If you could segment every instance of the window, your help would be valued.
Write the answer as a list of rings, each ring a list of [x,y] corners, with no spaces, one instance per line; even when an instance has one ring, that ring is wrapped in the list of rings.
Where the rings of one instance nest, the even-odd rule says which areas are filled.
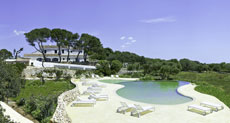
[[[62,50],[63,55],[64,54],[64,50]]]
[[[57,54],[57,50],[55,50],[55,54]]]
[[[65,60],[65,58],[62,59]]]
[[[47,53],[46,49],[45,51],[44,49],[44,53]]]
[[[73,52],[72,50],[71,53]]]

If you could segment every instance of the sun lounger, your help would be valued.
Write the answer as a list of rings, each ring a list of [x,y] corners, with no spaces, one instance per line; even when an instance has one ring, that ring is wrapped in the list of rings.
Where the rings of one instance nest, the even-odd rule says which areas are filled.
[[[99,75],[95,75],[95,77],[99,79],[101,77]]]
[[[103,84],[96,84],[98,83],[94,84],[93,83],[92,87],[98,87],[105,88],[107,86]]]
[[[117,78],[119,78],[119,75],[114,76]]]
[[[78,97],[77,100],[72,103],[71,107],[75,106],[78,107],[92,107],[96,104],[96,100],[95,99],[91,99],[87,100],[88,99],[82,99]]]
[[[102,91],[102,88],[100,87],[88,87],[87,90],[91,90]]]
[[[92,73],[91,78],[93,78],[94,80],[95,76],[94,73],[93,75]]]
[[[98,94],[102,91],[96,90],[87,90],[83,92],[82,95],[87,95],[94,94]]]
[[[135,104],[134,103],[135,108],[136,109],[131,112],[131,116],[135,116],[133,115],[137,114],[138,118],[143,114],[145,113],[152,112],[156,109],[152,106],[145,106],[145,107]]]
[[[96,84],[96,82],[82,82],[82,85],[85,86],[90,86],[94,84]]]
[[[108,100],[108,95],[100,95],[92,94],[87,98],[90,99],[95,99],[97,101],[104,101]]]
[[[213,112],[212,111],[210,108],[209,108],[197,105],[189,105],[188,108],[189,111],[194,111],[192,112],[200,113],[205,116],[206,115]]]
[[[118,107],[117,112],[117,113],[121,113],[125,114],[125,112],[132,111],[133,108],[134,110],[135,106],[132,104],[128,104],[124,102],[120,102],[122,106],[120,107]]]
[[[111,75],[111,78],[114,78],[114,75]]]
[[[223,109],[225,108],[221,105],[208,102],[201,102],[200,105],[206,107],[213,109],[214,111],[218,111]]]

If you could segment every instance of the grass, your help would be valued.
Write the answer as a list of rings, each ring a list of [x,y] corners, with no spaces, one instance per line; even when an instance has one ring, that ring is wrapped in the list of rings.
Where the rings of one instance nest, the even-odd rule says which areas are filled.
[[[191,82],[195,83],[198,85],[195,89],[196,91],[214,96],[223,102],[229,107],[230,107],[230,74],[228,73],[223,73],[225,74],[213,72],[198,73],[194,72],[182,72],[172,77],[176,80],[179,80]]]
[[[66,81],[46,81],[44,85],[41,85],[41,84],[40,80],[27,80],[25,86],[25,88],[22,88],[20,94],[15,98],[12,99],[16,101],[22,98],[26,98],[24,99],[31,97],[32,95],[35,96],[40,96],[38,95],[44,96],[55,95],[59,95],[64,92],[73,88],[75,86]]]
[[[25,86],[25,88],[22,88],[19,95],[15,98],[12,98],[12,100],[16,101],[19,108],[23,110],[25,113],[29,114],[35,119],[42,123],[46,123],[50,122],[50,119],[55,111],[57,104],[57,97],[62,93],[75,87],[73,84],[68,81],[48,81],[48,80],[43,84],[39,81],[41,80],[27,80]]]

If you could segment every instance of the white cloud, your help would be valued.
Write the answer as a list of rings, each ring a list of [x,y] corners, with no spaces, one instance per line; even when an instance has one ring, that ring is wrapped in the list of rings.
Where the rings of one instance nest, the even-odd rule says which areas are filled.
[[[134,43],[137,41],[135,40],[130,41],[133,43]]]
[[[13,31],[17,36],[22,35],[26,32],[24,31],[19,31],[15,30]]]
[[[126,46],[127,45],[122,45],[121,47],[123,50]]]
[[[127,37],[123,36],[119,38],[121,39],[119,40],[123,40]]]
[[[128,45],[132,44],[129,42],[124,43],[127,45]]]
[[[133,37],[128,37],[129,40],[133,40]]]
[[[156,18],[143,20],[140,20],[140,22],[145,23],[156,23],[169,22],[174,22],[177,20],[175,18],[171,17],[164,17],[160,18]]]
[[[126,36],[123,36],[119,39],[124,40],[127,41],[125,43],[121,45],[121,48],[124,49],[128,47],[137,41],[132,37],[133,36],[127,37],[127,40],[125,40],[126,38]]]

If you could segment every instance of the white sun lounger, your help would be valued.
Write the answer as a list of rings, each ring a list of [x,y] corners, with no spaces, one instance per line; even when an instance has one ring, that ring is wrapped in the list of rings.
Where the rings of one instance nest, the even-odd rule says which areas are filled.
[[[114,76],[117,78],[119,78],[119,75]]]
[[[99,75],[95,75],[95,77],[99,79],[101,77]]]
[[[88,87],[87,90],[91,90],[102,91],[102,88],[100,87]]]
[[[125,114],[126,111],[130,111],[134,109],[136,107],[132,104],[128,104],[124,102],[120,102],[122,106],[120,107],[118,107],[117,112],[117,113],[121,113]]]
[[[225,108],[221,105],[208,102],[201,102],[200,105],[203,106],[210,108],[216,111],[218,111],[223,109]]]
[[[96,84],[98,83],[94,84],[93,83],[92,87],[100,87],[105,88],[107,86],[103,84]]]
[[[90,86],[94,84],[98,84],[95,82],[82,82],[82,85],[85,86]]]
[[[114,78],[114,75],[111,75],[111,78]]]
[[[199,111],[203,114],[201,115],[205,115],[204,116],[210,113],[212,113],[212,112],[211,108],[209,108],[197,105],[189,105],[188,108],[189,111],[192,111],[192,109],[195,110]]]
[[[91,95],[87,98],[90,99],[95,99],[97,101],[104,101],[108,100],[108,95],[102,95],[90,94]]]
[[[82,95],[87,95],[94,94],[98,94],[102,91],[96,90],[87,90],[83,92]]]
[[[93,75],[92,73],[91,78],[93,78],[94,80],[95,76],[94,73]]]
[[[78,97],[77,100],[72,103],[71,107],[75,106],[78,107],[91,107],[95,105],[96,104],[96,100],[95,99],[91,99],[87,100],[88,99],[82,99]]]
[[[137,116],[140,117],[141,113],[150,112],[151,112],[155,111],[155,107],[151,106],[147,106],[143,107],[139,105],[135,104],[134,103],[135,109],[135,110],[131,112],[131,116],[134,116],[135,114],[139,115]]]

